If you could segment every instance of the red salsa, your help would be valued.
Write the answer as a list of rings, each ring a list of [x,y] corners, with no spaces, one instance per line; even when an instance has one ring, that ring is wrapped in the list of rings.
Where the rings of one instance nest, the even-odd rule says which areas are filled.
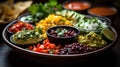
[[[75,2],[69,2],[64,5],[64,8],[72,10],[83,10],[87,9],[91,6],[90,3],[86,2],[82,1],[84,2],[80,1],[82,2],[78,1],[73,1]]]
[[[115,15],[117,12],[118,11],[114,8],[112,7],[108,7],[105,6],[101,7],[94,7],[90,9],[89,8],[89,13],[92,14],[96,15],[105,16]]]

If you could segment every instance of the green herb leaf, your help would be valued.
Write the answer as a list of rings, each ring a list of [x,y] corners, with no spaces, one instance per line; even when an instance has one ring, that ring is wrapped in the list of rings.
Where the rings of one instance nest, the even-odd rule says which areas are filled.
[[[56,6],[57,4],[57,0],[49,0],[49,4],[52,6]]]
[[[32,13],[32,14],[36,14],[34,13],[38,12],[39,8],[39,5],[37,4],[33,4],[32,6],[28,8],[28,11]]]

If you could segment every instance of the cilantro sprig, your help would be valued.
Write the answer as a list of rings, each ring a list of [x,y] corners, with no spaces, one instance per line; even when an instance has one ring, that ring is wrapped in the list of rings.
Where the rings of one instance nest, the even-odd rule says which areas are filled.
[[[40,19],[44,18],[50,14],[55,13],[57,11],[63,10],[62,9],[62,5],[60,4],[58,4],[57,0],[49,0],[49,1],[43,4],[44,3],[38,3],[31,5],[28,9],[28,10],[32,15],[35,20],[33,21],[36,22],[40,20]]]

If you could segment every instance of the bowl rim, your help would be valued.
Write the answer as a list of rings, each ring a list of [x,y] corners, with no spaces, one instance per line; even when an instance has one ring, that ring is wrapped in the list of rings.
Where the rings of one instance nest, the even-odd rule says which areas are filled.
[[[62,39],[72,38],[78,36],[80,33],[79,29],[76,28],[71,26],[63,25],[57,25],[59,26],[54,26],[49,28],[46,32],[48,36],[55,38]],[[57,37],[50,35],[48,31],[50,31],[52,29],[56,28],[60,28],[61,27],[66,28],[64,27],[71,28],[77,31],[77,34],[73,36],[63,37]]]
[[[21,17],[26,16],[33,15],[31,13],[27,12],[23,14],[20,15],[20,17],[19,15],[17,19],[19,20]]]
[[[36,56],[40,55],[38,56],[44,56],[57,57],[69,57],[82,56],[90,55],[101,52],[107,49],[107,48],[111,48],[109,47],[114,46],[112,45],[116,43],[114,42],[116,42],[118,38],[118,34],[115,29],[116,28],[111,27],[113,26],[110,27],[112,30],[116,35],[115,36],[115,40],[113,41],[109,44],[108,44],[105,46],[101,48],[90,52],[78,54],[64,55],[52,54],[48,54],[44,53],[36,52],[29,50],[26,49],[18,46],[14,44],[8,40],[6,35],[7,33],[7,29],[10,25],[14,23],[15,20],[10,23],[3,29],[2,36],[4,40],[7,44],[5,45],[7,45],[13,49],[16,50],[22,51],[22,54],[24,52],[25,53],[32,54]]]
[[[84,0],[69,0],[65,1],[62,5],[63,8],[68,10],[72,10],[73,9],[65,8],[64,5],[71,2],[84,2],[89,4],[90,5],[87,9],[81,10],[73,10],[76,11],[83,11],[89,9],[92,5],[90,1]]]
[[[103,5],[96,5],[98,6],[94,6],[88,9],[87,12],[88,14],[98,16],[104,16],[104,17],[116,15],[118,12],[117,8],[113,6]],[[89,11],[92,9],[97,7],[100,8],[101,7],[105,7],[112,8],[115,12],[116,10],[116,13],[112,15],[104,15],[106,16],[102,15],[98,15],[91,12]]]

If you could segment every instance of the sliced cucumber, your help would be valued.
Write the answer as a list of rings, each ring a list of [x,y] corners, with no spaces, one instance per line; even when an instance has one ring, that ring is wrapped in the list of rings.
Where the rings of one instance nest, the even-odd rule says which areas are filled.
[[[62,15],[63,14],[59,11],[56,11],[57,16],[58,15]]]
[[[61,11],[57,11],[56,14],[59,15],[66,17],[66,18],[72,20],[70,19],[75,20],[79,22],[79,20],[83,19],[84,17],[85,16],[74,11],[67,10],[63,10]]]
[[[75,12],[73,16],[71,17],[75,19],[76,19],[77,14]]]
[[[67,17],[69,18],[73,18],[72,17],[74,14],[74,12],[70,11],[68,11]]]
[[[62,12],[62,16],[66,16],[67,14],[67,10],[63,10]]]

